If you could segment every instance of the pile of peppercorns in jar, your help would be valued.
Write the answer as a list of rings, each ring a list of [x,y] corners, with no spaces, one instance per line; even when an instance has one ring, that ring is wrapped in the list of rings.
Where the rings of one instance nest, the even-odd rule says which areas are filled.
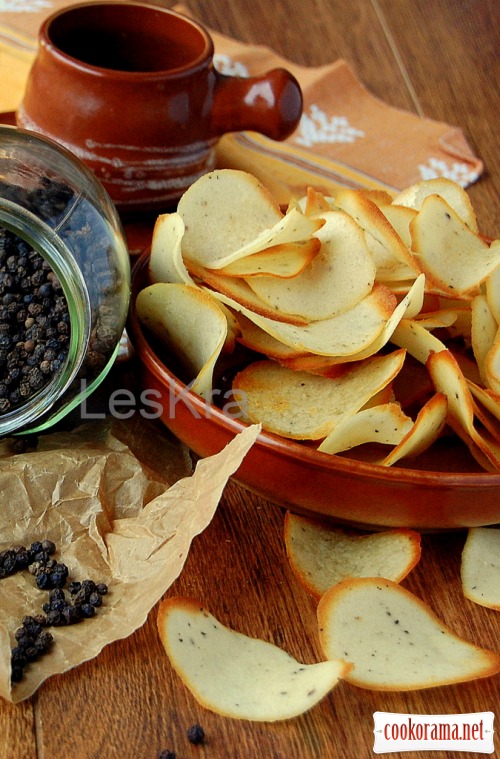
[[[55,544],[49,540],[31,542],[30,548],[20,545],[0,551],[0,580],[22,570],[27,570],[34,575],[37,588],[49,591],[48,600],[41,606],[44,613],[33,616],[25,616],[20,627],[15,632],[16,644],[11,651],[11,682],[18,682],[22,679],[25,667],[49,651],[53,643],[53,636],[46,628],[71,625],[94,616],[97,608],[102,605],[102,597],[108,593],[108,586],[104,583],[96,583],[92,580],[71,581],[68,586],[69,597],[63,589],[70,573],[66,565],[51,558],[56,550]]]
[[[27,402],[31,396],[45,386],[60,372],[67,358],[70,335],[70,322],[67,302],[60,283],[46,260],[18,236],[6,229],[0,228],[0,414],[4,414]]]
[[[46,241],[38,230],[33,239],[39,238],[40,249],[25,240],[22,232],[18,234],[0,224],[0,418],[21,408],[59,376],[65,365],[73,378],[72,384],[58,397],[50,401],[51,414],[55,414],[82,391],[82,380],[91,385],[112,359],[122,334],[125,312],[124,303],[128,301],[129,281],[116,259],[115,239],[97,207],[83,195],[58,179],[47,176],[38,179],[34,187],[0,180],[0,202],[23,209],[39,219],[45,229],[54,231],[66,252],[62,258],[78,268],[83,279],[76,289],[88,303],[89,313],[84,315],[85,329],[89,331],[84,353],[75,364],[76,375],[69,371],[68,361],[72,327],[67,295],[54,270],[58,268],[44,252]]]

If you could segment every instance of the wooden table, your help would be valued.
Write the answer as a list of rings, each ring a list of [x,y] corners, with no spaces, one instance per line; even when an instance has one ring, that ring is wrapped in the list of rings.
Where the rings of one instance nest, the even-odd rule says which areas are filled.
[[[0,702],[0,759],[155,759],[161,749],[171,748],[179,759],[202,757],[214,759],[354,759],[372,756],[374,711],[437,714],[496,711],[496,749],[500,757],[500,681],[498,677],[459,685],[406,693],[380,693],[360,690],[342,682],[322,703],[298,719],[272,724],[227,720],[200,708],[171,670],[156,633],[154,608],[146,625],[128,639],[111,645],[96,659],[46,683],[31,700],[15,706]],[[286,0],[274,4],[264,0],[191,0],[191,12],[214,29],[249,42],[266,44],[302,65],[320,65],[342,57],[349,61],[370,90],[389,104],[462,127],[473,149],[485,161],[486,173],[469,191],[483,230],[500,237],[499,105],[499,7],[496,0]],[[167,593],[194,596],[206,604],[221,621],[245,633],[274,642],[305,663],[320,658],[314,605],[293,577],[285,557],[283,541],[283,510],[229,483],[213,522],[194,542],[183,573]],[[432,609],[458,634],[485,647],[500,651],[500,614],[478,607],[463,598],[459,581],[460,555],[465,533],[423,535],[423,557],[403,585],[426,600]],[[206,744],[194,747],[186,738],[186,730],[197,721],[205,728]],[[429,752],[413,752],[408,756],[427,759]],[[433,755],[444,758],[452,753],[437,751]]]

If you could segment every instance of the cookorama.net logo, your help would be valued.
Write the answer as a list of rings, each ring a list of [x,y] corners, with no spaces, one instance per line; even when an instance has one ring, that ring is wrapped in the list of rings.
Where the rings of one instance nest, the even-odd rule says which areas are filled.
[[[410,751],[435,750],[461,752],[470,752],[490,754],[494,753],[494,712],[485,712],[464,714],[432,715],[402,714],[394,713],[374,712],[374,753],[386,753]]]

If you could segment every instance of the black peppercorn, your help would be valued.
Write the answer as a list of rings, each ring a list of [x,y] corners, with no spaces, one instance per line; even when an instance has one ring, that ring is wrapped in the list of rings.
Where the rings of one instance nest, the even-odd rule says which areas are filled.
[[[27,659],[24,653],[24,647],[16,646],[18,647],[13,648],[11,652],[11,662],[16,664],[19,666],[23,667],[27,664]]]
[[[47,624],[50,626],[59,626],[64,623],[62,615],[60,611],[50,610],[47,614]]]
[[[95,615],[97,609],[102,603],[102,597],[109,591],[106,583],[96,583],[90,579],[80,581],[71,581],[68,588],[69,596],[67,597],[63,588],[69,575],[68,567],[63,563],[50,558],[56,551],[56,545],[47,539],[43,541],[33,541],[28,549],[21,544],[0,552],[0,579],[20,569],[27,569],[34,576],[37,587],[49,591],[47,600],[41,605],[45,614],[27,615],[23,617],[21,626],[13,634],[17,644],[11,651],[11,680],[14,684],[22,679],[25,667],[36,660],[51,648],[54,636],[45,628],[72,625]]]
[[[88,601],[91,606],[95,607],[99,607],[102,603],[102,598],[100,594],[96,591],[89,595],[89,597]]]
[[[66,581],[66,577],[63,573],[55,571],[51,573],[50,578],[52,588],[62,588]]]
[[[27,549],[23,547],[22,549],[17,552],[15,557],[16,561],[15,567],[16,571],[22,570],[27,568],[31,562],[31,558],[30,553]]]
[[[29,249],[23,240],[8,230],[0,227],[0,247],[11,254],[0,260],[0,321],[2,328],[0,335],[0,349],[2,356],[0,363],[0,385],[10,387],[9,395],[2,391],[0,409],[0,414],[9,411],[26,401],[52,379],[55,369],[50,358],[42,367],[41,358],[48,347],[52,347],[53,357],[60,354],[63,358],[58,371],[66,359],[68,346],[68,307],[57,278],[50,277],[53,273],[39,253]],[[9,197],[9,191],[2,182],[1,191]],[[64,324],[63,331],[59,331],[58,324]],[[26,365],[31,369],[24,373]]]
[[[83,581],[81,585],[81,589],[87,594],[90,594],[96,590],[96,586],[95,582],[89,579],[83,580]]]
[[[52,586],[50,573],[44,571],[40,571],[36,576],[36,583],[38,588],[42,590],[50,589]]]
[[[61,613],[64,620],[65,624],[71,625],[76,623],[80,621],[82,617],[80,615],[78,609],[74,606],[70,604],[66,604]]]
[[[53,637],[48,631],[44,629],[46,622],[45,617],[39,616],[25,616],[22,621],[22,625],[15,633],[17,644],[11,651],[11,678],[12,682],[18,682],[22,679],[25,667],[31,662],[35,661],[50,649],[53,641]]]
[[[203,743],[205,739],[205,734],[202,726],[198,724],[194,724],[188,729],[187,734],[188,740],[195,745],[199,745]]]
[[[54,588],[56,589],[52,589],[49,593],[49,600],[51,603],[57,601],[65,601],[65,594],[63,590],[59,588]]]
[[[38,656],[38,652],[33,640],[33,643],[25,648],[25,655],[28,662],[31,662],[36,660]]]
[[[53,641],[53,637],[51,633],[47,631],[44,631],[39,634],[35,640],[34,645],[39,653],[43,653],[49,649]]]
[[[82,603],[78,608],[79,613],[81,617],[86,618],[92,618],[95,614],[95,607],[88,603]]]
[[[44,551],[49,555],[51,555],[55,553],[56,549],[56,545],[51,541],[47,539],[43,541],[42,540],[41,546],[43,551]]]
[[[11,681],[15,683],[15,682],[19,682],[22,680],[24,673],[24,665],[20,665],[12,662],[11,669]]]

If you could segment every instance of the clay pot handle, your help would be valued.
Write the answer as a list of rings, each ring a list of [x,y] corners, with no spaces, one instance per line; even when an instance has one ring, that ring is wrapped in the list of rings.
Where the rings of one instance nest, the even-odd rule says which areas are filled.
[[[302,112],[303,100],[300,85],[292,74],[284,69],[277,68],[259,77],[243,78],[223,75],[214,70],[217,78],[212,116],[212,136],[219,136],[227,132],[249,130],[258,132],[276,140],[284,140],[294,131],[299,122]]]

